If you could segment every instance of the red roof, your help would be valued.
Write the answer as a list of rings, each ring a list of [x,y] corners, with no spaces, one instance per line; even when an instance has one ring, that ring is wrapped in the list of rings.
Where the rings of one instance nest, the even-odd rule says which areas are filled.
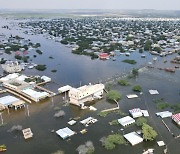
[[[180,121],[180,113],[176,113],[178,114],[172,115],[172,119],[178,122]]]
[[[102,53],[98,56],[100,56],[100,58],[108,58],[110,56],[106,53]]]

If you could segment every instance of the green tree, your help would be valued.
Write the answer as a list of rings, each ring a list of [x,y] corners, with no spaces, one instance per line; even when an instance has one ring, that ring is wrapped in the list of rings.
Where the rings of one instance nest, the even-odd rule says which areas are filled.
[[[156,138],[157,134],[157,133],[152,127],[147,124],[143,123],[142,130],[143,135],[143,139],[145,139],[147,141],[152,141]]]
[[[147,123],[147,119],[143,117],[139,117],[136,121],[136,125],[139,126],[143,126],[144,122],[146,124]]]
[[[109,135],[109,136],[105,138],[104,146],[107,150],[111,150],[115,148],[118,143],[119,145],[122,144],[126,144],[126,142],[123,136],[119,134],[112,134],[114,135]]]
[[[111,100],[116,100],[117,101],[121,99],[121,95],[118,91],[112,90],[110,91],[109,91],[107,95],[107,99],[113,101]]]
[[[144,49],[144,50],[148,50],[147,51],[151,50],[152,41],[148,40],[145,42]]]
[[[139,71],[138,73],[138,69],[133,68],[132,73],[132,75],[136,77],[137,75],[138,77]]]

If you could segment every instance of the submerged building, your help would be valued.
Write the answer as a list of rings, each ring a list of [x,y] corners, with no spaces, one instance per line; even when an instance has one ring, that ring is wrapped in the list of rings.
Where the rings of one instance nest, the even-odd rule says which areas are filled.
[[[1,65],[3,70],[8,73],[14,73],[22,71],[22,69],[23,69],[21,65],[19,65],[19,64],[16,60],[15,62],[11,61],[6,61],[6,63]]]
[[[81,87],[77,88],[72,88],[69,90],[69,94],[70,102],[71,103],[78,106],[83,107],[85,102],[89,102],[94,100],[97,99],[101,99],[102,97],[105,86],[102,84],[97,84],[93,85],[89,84],[90,85],[85,85]]]

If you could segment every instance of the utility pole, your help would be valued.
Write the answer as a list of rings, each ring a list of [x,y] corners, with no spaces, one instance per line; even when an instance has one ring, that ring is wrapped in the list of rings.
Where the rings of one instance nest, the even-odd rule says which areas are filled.
[[[28,118],[30,114],[29,113],[29,106],[27,104],[27,112]]]
[[[1,124],[3,125],[4,124],[3,120],[2,113],[0,113],[1,119]]]

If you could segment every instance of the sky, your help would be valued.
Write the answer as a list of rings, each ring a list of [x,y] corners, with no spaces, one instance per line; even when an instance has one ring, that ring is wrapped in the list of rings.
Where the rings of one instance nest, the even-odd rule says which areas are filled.
[[[0,9],[147,9],[166,10],[180,10],[180,0],[0,0]]]

